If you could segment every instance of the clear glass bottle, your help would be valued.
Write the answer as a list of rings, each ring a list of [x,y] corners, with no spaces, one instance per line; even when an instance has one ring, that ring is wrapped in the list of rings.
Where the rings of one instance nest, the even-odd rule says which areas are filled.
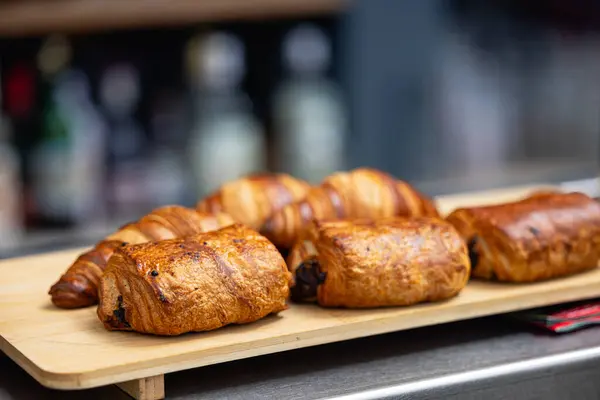
[[[253,113],[251,100],[242,90],[241,85],[245,71],[244,47],[240,40],[231,34],[223,33],[212,33],[201,39],[193,42],[196,46],[191,48],[192,60],[196,66],[193,126],[191,134],[189,150],[197,187],[197,196],[203,196],[216,189],[224,182],[238,178],[246,174],[266,169],[266,145],[263,130]]]
[[[10,141],[12,131],[9,119],[2,112],[2,99],[0,94],[0,251],[6,250],[11,248],[17,246],[24,232],[24,225],[22,203],[22,187],[20,179],[20,165],[18,155]]]
[[[57,78],[66,68],[70,61],[71,55],[71,49],[70,44],[65,36],[55,35],[46,39],[38,54],[37,64],[43,80],[42,87],[43,106],[41,131],[39,140],[33,149],[30,160],[31,168],[33,197],[37,214],[37,218],[42,225],[58,226],[62,227],[69,226],[74,223],[71,213],[71,195],[70,162],[72,142],[69,133],[65,114],[57,102],[56,91]]]
[[[110,127],[108,146],[109,175],[107,184],[110,210],[112,218],[120,220],[139,216],[141,210],[146,210],[150,208],[148,183],[151,178],[148,162],[145,152],[147,148],[147,138],[141,124],[136,120],[135,115],[141,94],[140,78],[138,69],[131,63],[124,62],[111,65],[103,72],[100,81],[100,100]]]
[[[155,201],[154,207],[166,204],[189,204],[195,202],[195,194],[190,192],[190,188],[193,181],[185,157],[181,156],[185,149],[185,114],[182,100],[178,93],[162,93],[153,108],[150,120],[150,126],[153,142],[150,158],[150,174],[154,178],[150,180],[150,188],[151,198]]]
[[[273,115],[277,138],[277,148],[279,169],[290,173],[297,177],[316,183],[330,173],[344,168],[345,158],[344,148],[347,123],[339,87],[326,76],[331,60],[331,44],[326,35],[317,27],[311,24],[302,24],[289,32],[284,39],[282,55],[287,76],[276,92],[273,104]]]
[[[76,225],[87,224],[105,219],[105,203],[104,191],[107,132],[106,123],[91,98],[91,89],[87,75],[82,70],[70,69],[58,76],[55,92],[55,101],[66,123],[68,138],[70,143],[68,157],[69,162],[68,173],[64,178],[69,180],[69,195],[68,201],[70,215]]]

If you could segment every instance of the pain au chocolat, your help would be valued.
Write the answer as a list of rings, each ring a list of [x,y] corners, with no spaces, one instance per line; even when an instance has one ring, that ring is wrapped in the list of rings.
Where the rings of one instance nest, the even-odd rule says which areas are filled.
[[[440,219],[427,217],[403,218],[397,217],[374,220],[348,220],[324,222],[314,221],[306,232],[304,237],[296,243],[288,258],[288,265],[294,276],[292,298],[297,301],[317,301],[320,306],[333,307],[362,308],[388,306],[404,306],[429,301],[438,301],[456,296],[465,286],[469,278],[470,264],[466,245],[452,225]]]
[[[472,264],[472,275],[479,278],[511,282],[533,282],[575,273],[596,268],[600,257],[600,203],[582,193],[562,193],[549,191],[536,193],[530,197],[514,202],[482,207],[474,207],[457,209],[448,216],[447,220],[454,225],[468,243]]]
[[[229,324],[246,324],[286,309],[291,277],[284,260],[274,245],[258,233],[240,224],[235,224],[216,231],[175,239],[120,247],[112,256],[100,282],[98,316],[108,330],[122,330],[161,335],[178,335],[188,332],[213,330]]]
[[[108,261],[116,249],[126,244],[135,244],[185,236],[217,229],[234,223],[233,219],[225,213],[210,214],[179,206],[166,206],[154,210],[137,221],[126,225],[100,242],[92,249],[80,255],[75,261],[49,290],[53,304],[61,308],[78,308],[90,306],[98,302],[98,283]]]

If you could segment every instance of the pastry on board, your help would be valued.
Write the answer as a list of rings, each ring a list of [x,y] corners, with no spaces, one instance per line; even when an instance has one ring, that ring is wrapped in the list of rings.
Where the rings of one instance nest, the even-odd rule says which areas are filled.
[[[395,216],[439,216],[432,201],[405,182],[399,180],[381,171],[370,168],[360,168],[347,172],[339,172],[329,176],[319,186],[311,188],[304,199],[288,205],[272,215],[261,228],[260,232],[281,248],[291,248],[312,220],[326,220],[350,218],[365,218],[374,219]]]
[[[136,222],[127,224],[100,242],[91,250],[81,254],[59,279],[49,290],[53,304],[61,308],[78,308],[90,306],[98,302],[98,283],[108,261],[116,249],[125,244],[135,244],[159,240],[175,238],[218,229],[234,223],[233,219],[225,213],[210,214],[205,212],[199,212],[193,209],[177,206],[166,206],[154,210]]]
[[[108,330],[125,330],[158,335],[178,335],[188,332],[213,330],[229,324],[243,324],[253,322],[273,313],[277,313],[286,309],[291,277],[284,260],[274,245],[258,233],[239,223],[216,231],[189,236],[185,238],[125,246],[118,249],[110,260],[100,282],[98,316]]]
[[[373,220],[314,221],[293,248],[288,258],[288,266],[293,274],[292,299],[296,301],[316,301],[320,305],[326,307],[364,308],[388,306],[405,306],[423,302],[444,300],[455,296],[466,286],[470,271],[470,262],[466,245],[452,225],[438,218],[426,217],[403,218],[392,217]]]
[[[472,275],[478,278],[511,282],[534,282],[562,276],[596,268],[600,257],[600,203],[582,193],[564,193],[547,191],[539,192],[518,201],[490,206],[462,208],[453,211],[447,218],[459,231],[468,245],[472,262]]]
[[[219,212],[224,212],[230,215],[236,222],[244,224],[249,227],[258,230],[268,217],[287,205],[304,198],[310,186],[307,182],[297,179],[287,174],[263,173],[250,175],[224,184],[215,192],[198,202],[196,207],[199,211],[212,213]]]

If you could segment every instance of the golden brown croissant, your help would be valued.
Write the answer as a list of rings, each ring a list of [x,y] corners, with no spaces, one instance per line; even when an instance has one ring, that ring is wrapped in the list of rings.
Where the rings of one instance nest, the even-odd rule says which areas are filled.
[[[97,314],[108,330],[128,330],[161,335],[178,335],[186,332],[211,330],[230,324],[243,324],[252,322],[287,308],[286,300],[289,295],[291,276],[282,257],[273,244],[256,232],[240,224],[236,224],[217,231],[164,241],[126,246],[118,249],[110,260],[100,283],[100,301]]]
[[[302,232],[313,219],[320,220],[346,218],[368,218],[373,219],[394,216],[438,216],[437,210],[430,200],[406,183],[395,179],[386,173],[370,168],[362,168],[347,172],[336,173],[326,178],[322,184],[310,190],[305,199],[291,204],[272,215],[261,228],[261,232],[280,248],[290,248],[300,236]]]
[[[309,184],[286,174],[271,174],[267,173],[248,176],[225,184],[216,192],[201,201],[197,205],[198,210],[212,213],[221,211],[231,215],[236,222],[242,223],[254,229],[259,229],[268,217],[288,204],[303,199],[310,188]]]
[[[306,232],[306,237],[294,246],[288,259],[288,264],[293,273],[295,282],[292,288],[292,299],[299,301],[316,300],[321,306],[356,308],[409,305],[426,301],[436,301],[456,296],[465,286],[469,278],[470,264],[466,245],[456,230],[448,223],[440,219],[427,217],[404,218],[396,217],[372,221],[366,220],[319,222],[315,221]]]
[[[538,281],[591,269],[596,267],[600,258],[600,204],[582,193],[538,193],[516,202],[491,206],[456,209],[446,219],[456,227],[468,244],[472,261],[472,276],[487,279],[497,279],[501,281],[520,282]]]
[[[234,222],[231,217],[224,213],[210,214],[179,206],[167,206],[156,209],[136,222],[126,225],[99,243],[91,250],[81,255],[50,289],[49,293],[55,305],[62,308],[79,308],[96,304],[98,300],[97,287],[101,275],[109,259],[117,248],[126,243],[136,244],[156,240],[170,239],[218,229]]]

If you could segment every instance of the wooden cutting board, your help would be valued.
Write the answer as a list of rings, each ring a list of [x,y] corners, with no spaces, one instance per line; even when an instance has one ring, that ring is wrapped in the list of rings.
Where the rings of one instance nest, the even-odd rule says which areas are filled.
[[[229,327],[208,333],[187,334],[179,337],[155,337],[125,332],[107,332],[97,318],[93,307],[79,310],[59,310],[52,305],[46,291],[79,251],[67,251],[5,261],[0,263],[0,348],[42,384],[49,387],[63,389],[87,388],[136,379],[212,364],[270,353],[395,331],[575,300],[600,296],[600,269],[574,276],[537,284],[518,285],[471,282],[458,298],[445,302],[408,307],[371,310],[324,309],[311,305],[294,305],[280,314],[249,325]]]
[[[458,297],[446,302],[408,307],[368,310],[323,309],[313,305],[291,305],[288,310],[255,323],[243,326],[231,326],[213,332],[188,334],[178,337],[155,337],[126,332],[107,332],[97,318],[94,307],[80,310],[62,310],[53,306],[47,293],[49,287],[83,249],[78,249],[8,260],[0,262],[0,348],[43,385],[60,389],[78,389],[129,381],[120,387],[140,398],[160,398],[163,394],[162,374],[227,361],[389,332],[600,296],[600,269],[569,277],[541,283],[517,285],[472,281]],[[456,205],[468,203],[469,197],[451,196],[437,201],[446,213]],[[492,196],[476,195],[477,203],[488,204],[497,198],[507,199],[506,193],[496,193]],[[526,194],[531,188],[517,190],[512,198]]]

